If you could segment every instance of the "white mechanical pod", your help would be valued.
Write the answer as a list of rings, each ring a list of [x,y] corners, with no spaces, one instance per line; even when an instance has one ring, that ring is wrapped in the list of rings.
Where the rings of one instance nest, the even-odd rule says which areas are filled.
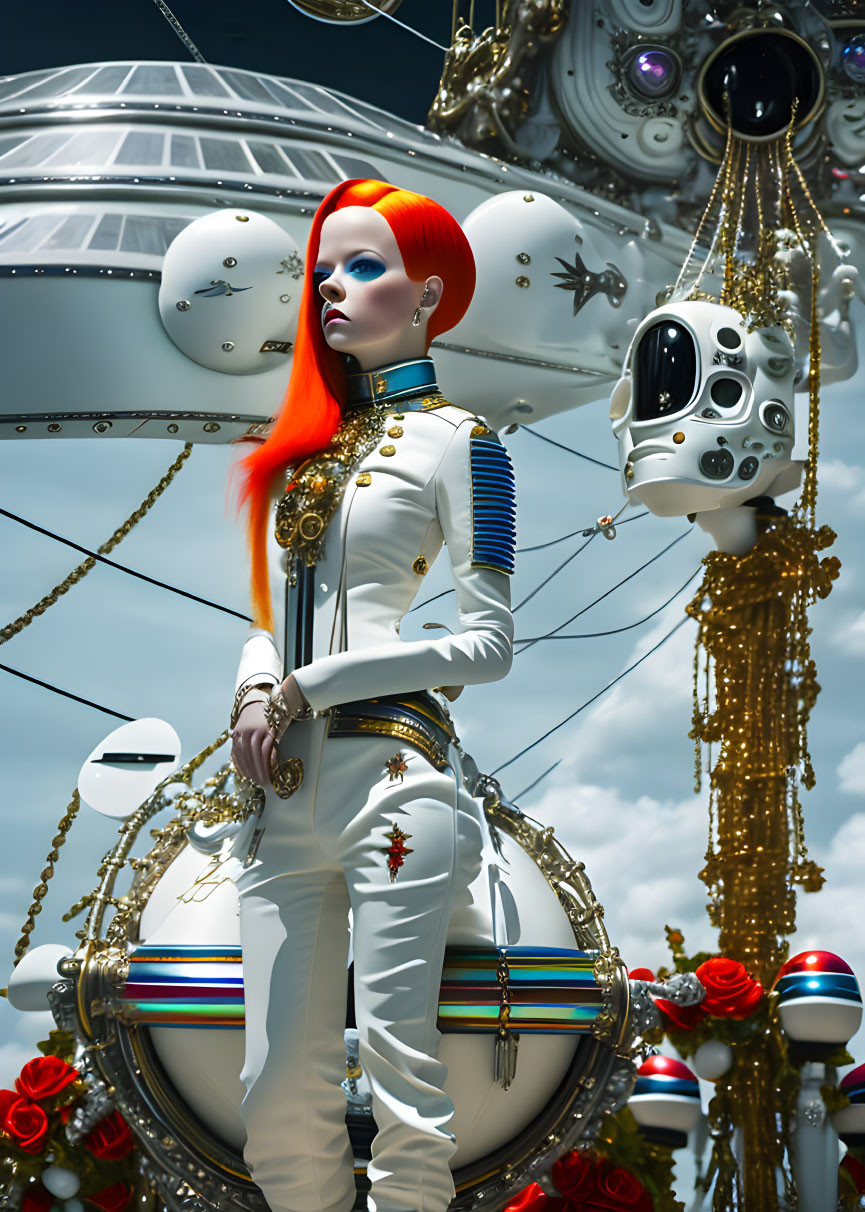
[[[162,322],[173,343],[191,360],[207,368],[229,374],[248,375],[269,370],[291,352],[300,299],[303,270],[302,256],[294,239],[274,221],[253,211],[225,209],[197,218],[178,234],[166,251],[159,294],[159,309]]]
[[[146,717],[123,725],[111,733],[96,747],[83,764],[78,779],[79,794],[87,804],[102,815],[121,820],[129,816],[179,764],[181,745],[176,730],[163,720]]]
[[[623,374],[612,395],[610,412],[628,499],[641,502],[658,516],[675,516],[734,507],[756,497],[787,492],[798,485],[802,465],[791,458],[794,442],[794,351],[788,334],[780,327],[749,332],[742,315],[733,309],[713,302],[687,301],[664,305],[648,315],[638,327],[626,357]]]
[[[682,0],[660,0],[646,5],[645,0],[598,0],[571,6],[568,22],[551,55],[548,69],[552,104],[560,116],[564,142],[579,161],[580,146],[585,146],[605,164],[646,183],[676,179],[683,173],[692,155],[683,131],[693,105],[694,87],[693,70],[685,64]]]
[[[8,982],[8,1000],[15,1010],[26,1012],[41,1012],[49,1009],[47,995],[55,984],[61,979],[57,967],[58,963],[74,954],[69,947],[59,944],[43,944],[25,953],[10,975]]]
[[[534,373],[521,376],[520,359],[561,372],[563,388],[575,403],[581,403],[580,392],[596,400],[598,377],[617,376],[628,318],[640,316],[654,302],[654,293],[647,283],[646,242],[635,239],[623,241],[581,220],[558,202],[536,191],[510,191],[486,200],[468,215],[462,225],[473,250],[477,268],[477,286],[467,315],[446,339],[451,343],[495,351],[503,358],[503,372],[495,385],[494,425],[549,415],[550,382]],[[487,380],[496,374],[495,356],[482,367]]]

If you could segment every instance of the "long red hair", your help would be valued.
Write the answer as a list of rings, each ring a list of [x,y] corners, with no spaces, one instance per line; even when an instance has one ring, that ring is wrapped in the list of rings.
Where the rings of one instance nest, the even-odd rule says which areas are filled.
[[[327,195],[315,213],[307,247],[306,264],[291,375],[282,406],[269,438],[238,464],[240,504],[248,509],[248,536],[251,559],[251,590],[254,625],[272,631],[273,619],[268,576],[267,527],[271,502],[283,471],[327,447],[340,422],[346,394],[346,379],[341,355],[326,345],[321,324],[321,300],[314,290],[314,269],[318,258],[321,229],[324,219],[336,210],[351,206],[369,206],[381,213],[394,234],[409,279],[420,281],[437,274],[444,284],[441,300],[429,319],[427,333],[429,340],[455,326],[468,308],[475,286],[475,266],[471,248],[459,224],[442,206],[426,197],[377,180],[358,179],[341,183]]]

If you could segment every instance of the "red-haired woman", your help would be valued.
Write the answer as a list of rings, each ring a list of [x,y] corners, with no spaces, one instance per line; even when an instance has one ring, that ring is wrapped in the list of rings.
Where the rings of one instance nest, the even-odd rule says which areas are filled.
[[[514,495],[511,468],[503,447],[479,418],[442,398],[427,351],[432,338],[457,323],[470,303],[475,274],[471,250],[457,222],[432,200],[374,180],[342,183],[325,198],[313,221],[293,368],[284,406],[271,436],[240,465],[250,525],[253,597],[257,626],[243,651],[233,718],[234,760],[239,770],[268,789],[262,819],[237,844],[245,865],[239,880],[246,1011],[246,1159],[273,1212],[350,1212],[354,1198],[353,1161],[345,1126],[345,983],[350,909],[360,1061],[371,1088],[378,1134],[372,1147],[370,1207],[379,1212],[444,1212],[454,1193],[448,1162],[455,1148],[435,1026],[448,919],[478,871],[481,831],[461,783],[458,749],[441,689],[502,678],[513,652],[508,580],[514,553]],[[443,544],[448,549],[463,630],[434,639],[401,641],[399,627]],[[268,561],[268,531],[278,544]]]

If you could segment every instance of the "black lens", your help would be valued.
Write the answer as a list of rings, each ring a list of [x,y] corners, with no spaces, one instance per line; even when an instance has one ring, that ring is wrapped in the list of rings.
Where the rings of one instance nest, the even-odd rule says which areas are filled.
[[[727,102],[724,95],[729,98],[729,113],[734,133],[747,138],[764,139],[780,135],[790,123],[795,105],[799,123],[808,117],[819,99],[822,83],[822,70],[816,55],[807,45],[781,31],[759,30],[724,44],[707,64],[704,80],[705,99],[716,123],[726,127]]]
[[[709,478],[718,480],[727,478],[733,470],[734,460],[729,450],[724,448],[718,448],[704,452],[699,461],[700,470]]]
[[[719,406],[727,408],[732,407],[740,401],[743,389],[741,383],[731,378],[717,378],[711,383],[710,394],[713,402]]]
[[[725,349],[732,350],[738,349],[742,343],[739,334],[733,329],[729,327],[722,327],[717,334],[717,343]]]
[[[738,473],[739,477],[744,480],[751,480],[755,475],[759,467],[759,460],[753,456],[747,456],[740,465]]]
[[[762,412],[762,419],[765,426],[774,433],[783,433],[788,424],[789,419],[789,415],[786,409],[780,403],[772,402],[765,406]]]
[[[635,361],[636,395],[636,420],[651,420],[679,412],[690,403],[696,387],[697,355],[694,339],[685,327],[671,320],[665,320],[649,328],[638,343]]]

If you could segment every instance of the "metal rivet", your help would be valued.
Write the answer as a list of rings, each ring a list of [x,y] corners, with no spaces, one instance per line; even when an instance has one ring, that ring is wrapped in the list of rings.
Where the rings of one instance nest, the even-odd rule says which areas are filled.
[[[531,258],[529,254],[525,252],[521,252],[517,254],[516,259],[520,264],[524,264],[526,265],[531,263]]]
[[[237,221],[244,222],[249,222],[249,217],[245,215],[237,215],[235,217]]]
[[[628,461],[625,465],[624,472],[625,478],[631,480],[634,476],[634,467],[632,462]]]
[[[219,423],[211,421],[204,424],[203,428],[205,432],[210,433],[214,433],[219,431],[221,427]]]
[[[404,432],[403,428],[398,425],[394,425],[387,430],[387,436],[393,438],[399,438],[403,436]]]
[[[288,294],[284,294],[280,296],[280,302],[284,303],[288,303],[292,297]]]
[[[16,432],[21,433],[26,432],[28,426],[24,425],[17,425],[16,428]]]
[[[381,448],[379,452],[382,456],[389,457],[395,455],[397,449],[392,445],[386,445]]]
[[[727,439],[720,435],[717,439],[717,443],[719,446],[723,446],[727,444]]]
[[[55,422],[48,425],[48,431],[53,433],[60,432],[62,428],[61,424]]]
[[[422,554],[413,561],[412,569],[416,574],[422,576],[428,571],[429,565],[427,560]]]
[[[112,426],[112,422],[105,420],[96,422],[93,426],[93,430],[97,433],[106,433]]]
[[[530,279],[523,275],[519,275],[515,280],[515,284],[520,288],[524,289],[530,287]]]
[[[235,347],[233,342],[229,341],[226,341],[222,343],[221,347],[223,351],[228,352],[232,351]]]
[[[672,440],[676,444],[682,444],[685,440],[685,435],[682,431],[678,431],[673,434]]]
[[[359,486],[368,486],[371,482],[371,473],[361,473],[356,480],[356,484]]]
[[[183,312],[188,311],[190,307],[190,302],[184,299],[180,300],[176,303],[176,310]]]
[[[237,262],[236,258],[230,256],[223,259],[223,266],[228,268],[232,268],[236,266]]]
[[[167,427],[167,431],[170,433],[177,433],[179,430],[179,426],[175,423],[170,423]]]

